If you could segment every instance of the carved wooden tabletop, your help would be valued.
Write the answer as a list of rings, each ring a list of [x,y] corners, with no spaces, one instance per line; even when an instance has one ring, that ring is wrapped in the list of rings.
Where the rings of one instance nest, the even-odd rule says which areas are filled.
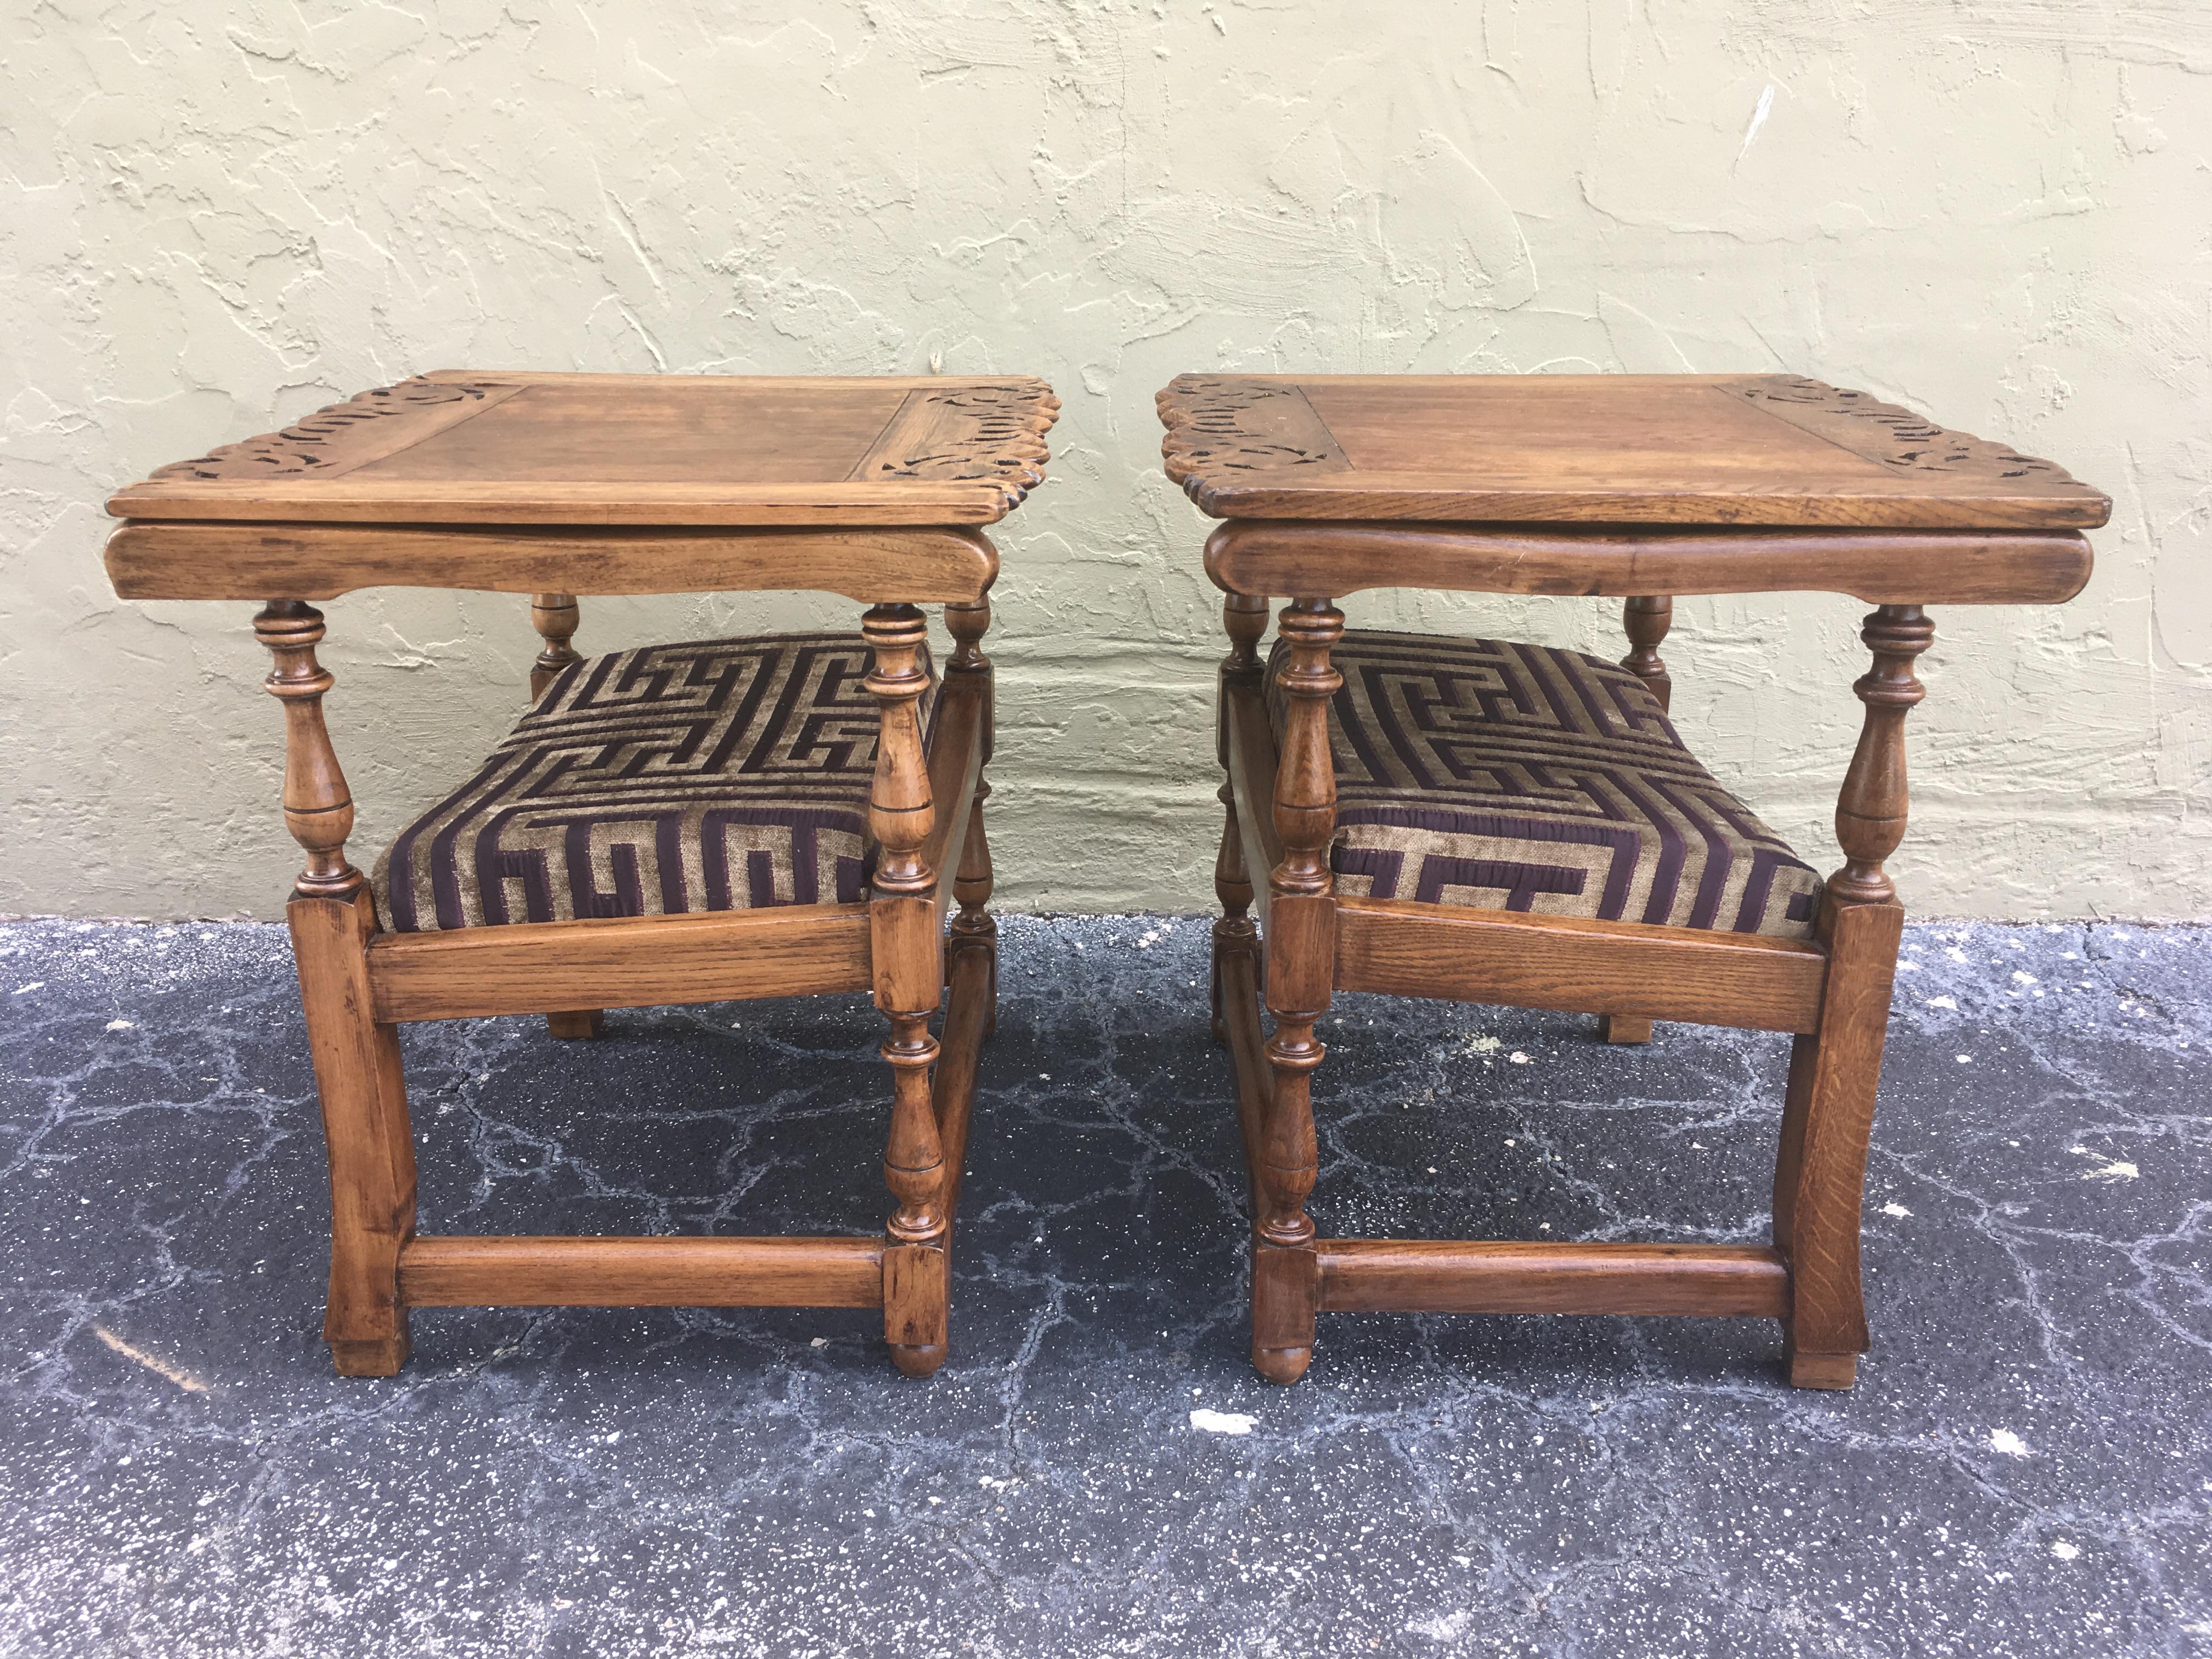
[[[360,394],[284,428],[163,467],[110,499],[111,514],[135,520],[326,523],[772,526],[975,526],[999,520],[1039,481],[1058,402],[1045,382],[1030,377],[787,378],[441,371]]]
[[[1220,518],[1996,530],[2084,530],[2106,522],[2110,500],[2051,463],[1933,423],[1909,410],[1802,377],[1778,375],[1281,376],[1191,374],[1178,377],[1158,396],[1167,469],[1205,512]]]

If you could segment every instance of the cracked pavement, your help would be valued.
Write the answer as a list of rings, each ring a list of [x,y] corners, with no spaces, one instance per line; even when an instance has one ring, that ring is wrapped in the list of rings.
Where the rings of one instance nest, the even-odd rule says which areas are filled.
[[[1246,1364],[1238,1168],[1227,1060],[1206,1038],[1205,918],[1004,918],[1000,1019],[984,1060],[956,1261],[952,1359],[926,1383],[890,1371],[875,1315],[860,1310],[422,1310],[399,1378],[333,1376],[319,1336],[327,1200],[307,1062],[283,929],[252,924],[0,925],[0,1237],[6,1270],[0,1651],[27,1655],[2181,1655],[2212,1653],[2210,928],[1915,923],[1908,929],[1868,1192],[1868,1287],[1876,1347],[1850,1395],[1788,1390],[1770,1322],[1325,1315],[1310,1379],[1274,1389]],[[555,1044],[528,1018],[407,1029],[424,1231],[844,1231],[878,1225],[888,1082],[864,997],[612,1012],[600,1043]],[[1668,1024],[1648,1049],[1607,1049],[1582,1017],[1347,995],[1324,1024],[1317,1224],[1328,1235],[1761,1238],[1787,1038]]]

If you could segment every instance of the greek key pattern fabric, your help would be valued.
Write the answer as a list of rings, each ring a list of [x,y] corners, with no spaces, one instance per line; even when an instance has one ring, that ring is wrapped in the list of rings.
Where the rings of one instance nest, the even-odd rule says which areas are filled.
[[[1340,799],[1330,861],[1342,894],[1796,938],[1812,933],[1822,884],[1819,875],[1688,753],[1653,696],[1632,672],[1582,653],[1507,641],[1348,630],[1331,654],[1345,684],[1331,702],[1330,733]],[[1279,742],[1289,700],[1274,679],[1288,653],[1279,641],[1269,669],[1267,698]]]
[[[857,635],[821,633],[660,645],[586,659],[567,668],[471,779],[404,830],[373,875],[387,926],[403,933],[526,921],[672,915],[865,900],[876,855],[866,822],[878,737],[878,706],[863,687],[871,653]],[[937,688],[919,706],[926,732]]]

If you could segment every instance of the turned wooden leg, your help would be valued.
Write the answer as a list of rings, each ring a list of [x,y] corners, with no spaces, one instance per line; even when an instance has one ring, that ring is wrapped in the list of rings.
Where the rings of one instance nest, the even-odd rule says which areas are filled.
[[[1857,1356],[1870,1346],[1861,1282],[1860,1237],[1864,1174],[1903,915],[1884,862],[1900,843],[1908,817],[1904,718],[1925,693],[1912,672],[1913,661],[1933,641],[1933,629],[1917,606],[1884,605],[1867,618],[1863,637],[1875,657],[1875,668],[1853,688],[1868,711],[1838,803],[1835,822],[1846,860],[1825,889],[1817,933],[1830,953],[1818,1032],[1795,1039],[1777,1165],[1773,1206],[1774,1238],[1790,1270],[1790,1314],[1784,1326],[1790,1381],[1800,1387],[1845,1389],[1856,1380]]]
[[[1343,616],[1325,599],[1297,599],[1285,609],[1278,625],[1290,653],[1279,681],[1291,698],[1273,808],[1285,855],[1271,875],[1266,1000],[1277,1024],[1264,1051],[1273,1074],[1257,1182],[1260,1201],[1252,1249],[1253,1364],[1270,1381],[1289,1383],[1303,1376],[1311,1360],[1318,1293],[1318,1261],[1313,1248],[1314,1225],[1304,1209],[1316,1176],[1317,1150],[1310,1102],[1311,1076],[1326,1054],[1313,1031],[1331,1002],[1336,915],[1327,851],[1334,831],[1335,784],[1328,723],[1328,701],[1343,682],[1329,662],[1330,649],[1343,633]]]
[[[1234,955],[1249,955],[1257,960],[1260,945],[1256,926],[1249,914],[1253,895],[1250,879],[1245,870],[1241,828],[1236,807],[1233,785],[1224,781],[1217,793],[1224,810],[1224,822],[1215,867],[1215,886],[1223,913],[1213,924],[1212,933],[1210,997],[1212,1035],[1216,1044],[1226,1047],[1231,1040],[1225,1022],[1224,969],[1224,959]]]
[[[1632,648],[1620,661],[1621,666],[1638,675],[1664,710],[1671,704],[1671,678],[1658,650],[1671,625],[1671,597],[1632,597],[1624,602],[1623,623]],[[1623,1015],[1600,1016],[1600,1038],[1609,1044],[1643,1044],[1653,1039],[1653,1022],[1649,1018]]]
[[[533,703],[544,696],[545,690],[563,670],[583,659],[570,644],[580,623],[580,606],[574,596],[567,593],[541,592],[532,596],[532,623],[544,642],[532,665],[531,676],[531,697]]]
[[[1621,666],[1638,675],[1664,711],[1671,707],[1671,678],[1658,649],[1671,629],[1671,597],[1634,597],[1625,600],[1623,623],[1632,648],[1620,661]]]
[[[320,613],[299,601],[275,601],[254,617],[257,636],[276,659],[266,688],[283,702],[288,726],[283,813],[289,830],[308,855],[287,908],[326,1141],[332,1200],[332,1249],[325,1331],[337,1370],[350,1376],[393,1374],[409,1356],[409,1328],[397,1285],[399,1251],[415,1231],[416,1171],[396,1027],[373,1020],[366,945],[379,930],[373,893],[343,853],[354,816],[350,795],[325,726],[320,702],[334,680],[318,663],[314,648],[325,634]]]
[[[987,1038],[995,1032],[997,988],[997,927],[987,907],[994,890],[994,875],[983,805],[993,790],[980,769],[953,889],[959,909],[950,925],[945,977],[951,981],[954,957],[962,951],[978,950],[988,954],[989,967],[988,984],[988,1008],[983,1035]],[[984,767],[992,760],[995,711],[992,686],[993,666],[980,647],[992,617],[988,599],[980,599],[970,605],[948,602],[945,611],[948,626],[957,643],[948,665],[948,674],[980,675],[987,690],[982,742]]]
[[[1212,927],[1210,1000],[1212,1033],[1216,1042],[1226,1047],[1230,1039],[1224,1017],[1223,965],[1225,956],[1245,955],[1258,962],[1261,945],[1256,927],[1248,913],[1253,898],[1250,873],[1247,871],[1233,785],[1229,781],[1229,693],[1233,685],[1255,684],[1262,672],[1255,647],[1267,624],[1267,600],[1233,593],[1224,598],[1223,617],[1232,644],[1219,669],[1217,700],[1217,750],[1225,776],[1217,795],[1224,809],[1224,827],[1215,868],[1215,885],[1224,913]]]
[[[989,787],[981,783],[971,809],[960,871],[954,890],[961,908],[951,925],[944,963],[950,997],[933,1092],[943,1168],[942,1205],[948,1237],[957,1219],[973,1103],[974,1085],[979,1050],[994,1030],[997,981],[996,925],[984,908],[991,890],[989,858],[981,825],[982,799]]]
[[[987,1037],[995,1031],[997,988],[997,926],[986,908],[994,888],[993,870],[984,819],[984,804],[991,791],[990,784],[979,779],[972,802],[954,888],[958,909],[950,923],[946,958],[946,977],[949,984],[957,957],[964,951],[978,951],[988,962],[987,996],[989,1003],[983,1035]]]
[[[881,848],[870,908],[876,1003],[889,1018],[892,1035],[881,1051],[892,1069],[894,1097],[884,1164],[885,1182],[898,1204],[886,1224],[883,1270],[884,1330],[895,1365],[907,1376],[929,1376],[946,1358],[949,1295],[948,1220],[945,1206],[945,1165],[930,1073],[940,1049],[928,1026],[944,991],[944,954],[937,936],[933,872],[921,856],[933,824],[933,809],[915,706],[928,681],[919,658],[927,632],[921,612],[910,605],[878,605],[866,612],[862,629],[874,657],[866,684],[879,707],[878,751],[870,805],[870,830]]]
[[[530,694],[533,705],[542,698],[550,684],[568,666],[583,659],[570,644],[580,623],[580,606],[574,595],[542,592],[532,596],[531,612],[532,624],[544,642],[531,669]],[[599,1037],[603,1030],[603,1011],[594,1009],[549,1013],[545,1017],[549,1035],[560,1040],[587,1040]]]
[[[948,1241],[957,1222],[980,1049],[995,1029],[997,986],[997,927],[987,908],[994,884],[983,808],[992,788],[979,769],[953,886],[957,908],[947,932],[943,971],[950,993],[933,1095],[943,1170],[941,1200]],[[983,687],[982,761],[988,765],[992,744],[991,665],[980,648],[991,617],[987,599],[970,605],[947,604],[945,614],[957,646],[947,668],[948,676],[981,676]]]

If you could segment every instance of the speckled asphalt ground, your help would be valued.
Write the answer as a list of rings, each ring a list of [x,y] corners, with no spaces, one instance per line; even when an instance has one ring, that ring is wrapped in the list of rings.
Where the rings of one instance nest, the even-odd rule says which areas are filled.
[[[1852,1395],[1787,1390],[1766,1322],[1327,1316],[1310,1380],[1275,1390],[1247,1369],[1239,1261],[1241,1193],[1224,1058],[1206,1038],[1202,920],[1008,920],[1001,1021],[985,1065],[957,1266],[953,1360],[927,1383],[895,1376],[862,1311],[430,1311],[416,1315],[414,1362],[387,1382],[334,1378],[318,1337],[325,1203],[311,1085],[282,931],[260,926],[0,926],[1,1652],[65,1656],[1169,1655],[2169,1655],[2212,1652],[2212,1326],[2205,1239],[2212,1204],[2212,930],[1917,925],[1908,935],[1870,1184],[1869,1282],[1878,1346]],[[873,1011],[848,998],[613,1014],[599,1045],[556,1045],[521,1018],[411,1029],[406,1039],[427,1231],[828,1231],[872,1227],[888,1207],[876,1169],[886,1089]],[[1347,997],[1324,1030],[1323,1175],[1312,1206],[1325,1232],[1741,1239],[1761,1237],[1785,1040],[1674,1025],[1647,1051],[1608,1050],[1574,1017]],[[1193,1411],[1252,1419],[1242,1435],[1194,1427]]]

